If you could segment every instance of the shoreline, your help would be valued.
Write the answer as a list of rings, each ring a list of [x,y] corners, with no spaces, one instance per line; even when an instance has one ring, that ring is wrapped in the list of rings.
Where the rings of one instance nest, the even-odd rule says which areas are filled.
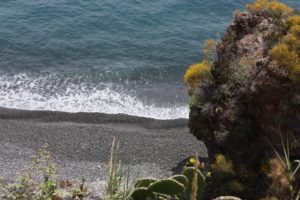
[[[88,123],[96,123],[100,124],[105,123],[139,123],[148,127],[152,125],[156,127],[159,126],[177,126],[181,127],[186,125],[187,127],[188,119],[184,118],[172,119],[159,119],[151,118],[136,116],[125,114],[119,113],[121,114],[112,114],[93,112],[65,112],[61,111],[41,110],[27,110],[11,108],[1,107],[0,105],[0,119],[4,119],[6,120],[10,119],[17,120],[36,120],[50,122],[60,122],[65,121],[65,122]]]

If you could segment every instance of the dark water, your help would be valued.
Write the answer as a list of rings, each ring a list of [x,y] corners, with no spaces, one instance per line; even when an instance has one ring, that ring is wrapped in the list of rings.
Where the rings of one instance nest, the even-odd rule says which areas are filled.
[[[186,90],[182,77],[188,66],[200,60],[203,41],[208,38],[217,38],[221,35],[232,18],[234,10],[243,8],[250,0],[135,0],[129,1],[121,0],[6,0],[0,0],[0,106],[36,110],[56,110],[72,112],[84,111],[88,112],[119,113],[163,119],[180,118],[188,118],[188,111]],[[300,0],[286,0],[285,2],[300,9]]]

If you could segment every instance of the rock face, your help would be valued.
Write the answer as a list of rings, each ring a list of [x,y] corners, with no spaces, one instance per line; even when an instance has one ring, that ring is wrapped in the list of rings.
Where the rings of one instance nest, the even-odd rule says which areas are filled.
[[[290,79],[287,72],[272,59],[269,53],[270,49],[287,33],[276,18],[246,12],[238,14],[228,28],[224,36],[216,47],[217,55],[212,68],[212,82],[205,84],[200,84],[195,93],[201,101],[201,106],[191,108],[189,123],[190,132],[200,140],[204,141],[207,146],[210,160],[213,161],[216,154],[221,153],[230,159],[235,169],[236,176],[245,187],[241,197],[248,199],[255,199],[266,194],[269,186],[268,179],[261,169],[263,163],[276,156],[272,146],[280,151],[282,147],[280,134],[284,139],[287,134],[293,144],[290,146],[291,159],[300,158],[300,145],[295,141],[300,141],[300,86]]]

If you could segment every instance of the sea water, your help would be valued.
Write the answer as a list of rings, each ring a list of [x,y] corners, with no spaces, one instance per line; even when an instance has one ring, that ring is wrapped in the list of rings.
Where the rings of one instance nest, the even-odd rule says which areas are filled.
[[[82,112],[119,113],[161,119],[187,118],[189,110],[187,104],[188,98],[182,78],[189,65],[199,62],[202,56],[202,44],[208,38],[219,39],[232,19],[233,12],[238,9],[242,9],[251,0],[76,0],[0,0],[0,106],[5,107],[32,110],[50,110],[72,112]],[[285,0],[284,2],[298,9],[300,8],[300,0]]]

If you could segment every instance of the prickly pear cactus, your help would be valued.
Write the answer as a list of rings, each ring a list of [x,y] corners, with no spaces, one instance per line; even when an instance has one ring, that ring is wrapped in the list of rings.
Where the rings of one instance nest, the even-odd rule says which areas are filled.
[[[144,200],[149,199],[153,200],[158,199],[169,199],[169,197],[175,196],[179,196],[183,194],[185,190],[185,185],[179,182],[174,179],[168,179],[160,180],[148,178],[149,179],[142,179],[138,181],[135,185],[135,189],[131,196],[133,200]],[[183,182],[185,177],[179,177],[175,177]]]
[[[158,179],[152,178],[142,178],[144,179],[139,179],[134,185],[135,188],[145,187],[148,188],[150,184],[155,183],[157,180],[158,182]]]
[[[155,199],[163,200],[167,200],[173,197],[186,200],[190,200],[192,191],[193,182],[196,172],[197,176],[197,200],[202,200],[205,181],[204,177],[200,170],[193,167],[188,167],[183,170],[183,175],[175,175],[167,179],[160,180],[152,178],[144,178],[137,181],[134,185],[135,189],[130,197],[134,200],[157,200]]]
[[[205,180],[204,176],[201,172],[200,170],[196,169],[193,167],[188,167],[184,169],[183,174],[188,180],[188,184],[186,187],[185,193],[185,197],[189,200],[192,198],[190,196],[192,192],[193,181],[195,176],[195,172],[197,175],[197,187],[198,185],[197,194],[197,200],[198,200],[202,199],[203,195],[204,188],[205,184]]]
[[[166,179],[164,180],[158,181],[152,184],[148,187],[148,191],[152,193],[157,193],[171,196],[176,195],[183,193],[185,189],[184,185],[173,179]]]
[[[173,179],[184,185],[184,187],[187,187],[188,183],[188,180],[186,176],[182,175],[175,175],[169,178],[172,179]]]
[[[131,198],[134,200],[146,200],[149,195],[147,189],[148,188],[142,187],[138,188],[137,187],[131,195]]]

